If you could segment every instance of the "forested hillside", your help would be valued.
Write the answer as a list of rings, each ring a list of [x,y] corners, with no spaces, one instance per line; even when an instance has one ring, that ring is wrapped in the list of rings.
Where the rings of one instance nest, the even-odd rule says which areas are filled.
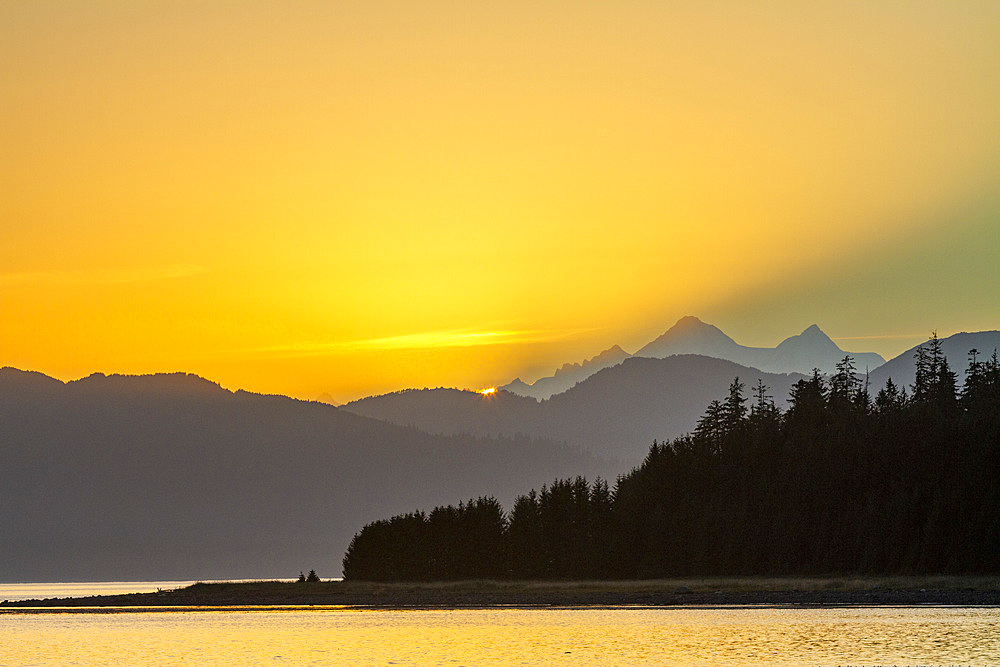
[[[610,485],[601,480],[562,479],[518,497],[509,514],[491,497],[377,521],[362,528],[344,556],[344,577],[359,580],[494,578],[646,578],[687,575],[728,574],[994,572],[1000,570],[1000,362],[971,350],[965,380],[960,387],[936,336],[915,353],[915,380],[908,391],[889,381],[873,398],[848,357],[829,380],[817,373],[792,385],[787,412],[777,409],[767,387],[760,383],[748,391],[737,378],[724,398],[712,402],[691,434],[663,444],[654,442],[642,464]]]

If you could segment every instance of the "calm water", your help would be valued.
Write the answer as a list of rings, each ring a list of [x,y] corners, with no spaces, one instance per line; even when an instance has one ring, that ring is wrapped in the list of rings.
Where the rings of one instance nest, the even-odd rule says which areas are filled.
[[[0,665],[661,665],[1000,665],[1000,608],[838,608],[832,609],[716,608],[514,609],[475,610],[369,611],[341,608],[291,608],[262,611],[241,610],[98,613],[0,613]]]
[[[139,582],[80,582],[68,583],[64,582],[54,583],[0,583],[0,600],[20,600],[73,597],[83,597],[101,595],[154,592],[158,590],[167,590],[185,587],[198,582],[192,581],[141,581]],[[274,579],[274,581],[294,581],[294,579]],[[252,581],[250,580],[225,580],[229,581]],[[212,580],[202,580],[207,583]]]

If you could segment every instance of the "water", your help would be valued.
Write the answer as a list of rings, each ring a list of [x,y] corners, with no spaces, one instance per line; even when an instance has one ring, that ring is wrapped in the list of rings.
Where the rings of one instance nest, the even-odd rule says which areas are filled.
[[[804,666],[831,665],[1000,665],[1000,609],[935,607],[790,609],[786,608],[659,608],[525,609],[369,611],[346,608],[295,608],[271,610],[233,610],[123,611],[119,613],[0,613],[0,665],[471,665]]]
[[[142,581],[138,582],[84,582],[64,583],[0,583],[0,601],[7,600],[11,601],[53,598],[80,597],[134,593],[145,593],[182,588],[198,582],[192,581]],[[274,579],[274,581],[294,581],[294,579]],[[252,581],[250,580],[225,580],[229,581]],[[208,583],[212,580],[202,580]]]

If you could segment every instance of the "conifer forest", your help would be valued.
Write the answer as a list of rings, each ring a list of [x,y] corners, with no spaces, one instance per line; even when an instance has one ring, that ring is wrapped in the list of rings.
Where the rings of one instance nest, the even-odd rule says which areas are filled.
[[[735,378],[725,396],[709,405],[692,433],[669,442],[653,442],[642,464],[610,483],[604,480],[560,479],[518,497],[508,512],[491,496],[372,522],[357,532],[343,559],[344,579],[387,581],[482,579],[631,579],[718,575],[980,573],[1000,570],[1000,367],[995,350],[990,357],[971,349],[962,383],[945,357],[936,335],[916,351],[916,380],[911,387],[897,387],[890,379],[874,396],[847,356],[829,378],[817,372],[793,385],[786,411],[779,410],[763,384],[748,388]]]

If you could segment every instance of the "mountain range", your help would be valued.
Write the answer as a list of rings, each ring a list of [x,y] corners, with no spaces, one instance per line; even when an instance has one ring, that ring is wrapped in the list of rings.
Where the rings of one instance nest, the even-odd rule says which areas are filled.
[[[550,377],[544,377],[531,384],[524,383],[519,378],[501,388],[515,394],[543,399],[565,391],[602,369],[619,364],[630,356],[662,359],[672,355],[693,354],[727,360],[768,373],[809,373],[815,368],[826,374],[833,372],[837,363],[850,354],[859,370],[874,369],[885,363],[885,359],[875,353],[845,352],[814,324],[799,334],[785,339],[774,348],[751,347],[740,345],[718,328],[692,316],[685,316],[660,336],[630,355],[616,345],[589,360],[576,364],[565,364]]]
[[[341,408],[354,413],[441,434],[469,433],[477,435],[522,434],[565,442],[601,457],[618,460],[628,467],[641,461],[654,439],[662,441],[690,431],[710,401],[723,397],[734,378],[739,377],[747,392],[760,378],[779,405],[783,405],[792,384],[805,375],[764,373],[726,360],[698,355],[676,355],[661,359],[631,357],[616,365],[599,371],[568,390],[541,401],[500,390],[491,395],[452,389],[410,390],[356,400]]]
[[[500,388],[516,395],[527,396],[543,400],[565,391],[599,371],[618,364],[632,356],[616,345],[592,358],[579,363],[567,363],[556,370],[553,376],[540,378],[531,384],[524,383],[519,377]]]
[[[508,507],[515,496],[557,478],[581,475],[613,479],[643,458],[654,440],[665,441],[692,430],[710,401],[723,398],[737,376],[748,398],[759,379],[780,407],[802,373],[777,373],[706,354],[743,354],[779,367],[798,364],[819,367],[844,353],[815,326],[771,349],[742,347],[713,326],[687,317],[632,357],[618,347],[580,364],[566,364],[552,377],[569,386],[543,400],[501,389],[491,396],[453,389],[407,390],[358,400],[343,406],[228,390],[192,374],[95,375],[65,383],[38,373],[2,368],[0,379],[0,581],[253,578],[289,576],[314,567],[323,577],[339,574],[339,560],[353,534],[368,521],[490,493]],[[940,342],[961,383],[969,349],[977,348],[984,359],[1000,347],[1000,331],[955,334]],[[869,385],[873,394],[890,378],[907,389],[914,380],[914,347],[870,372]]]
[[[628,467],[643,458],[653,440],[668,440],[691,431],[711,400],[722,399],[737,376],[744,385],[744,396],[751,397],[753,386],[761,379],[777,406],[784,408],[792,385],[806,375],[802,373],[769,373],[750,366],[702,354],[676,354],[660,359],[636,355],[597,371],[566,390],[541,401],[502,389],[490,396],[451,389],[411,390],[361,399],[342,406],[347,411],[440,434],[464,433],[481,435],[524,434],[569,443],[598,456],[619,460]],[[762,355],[778,361],[803,358],[810,369],[837,353],[841,361],[846,354],[814,326]],[[1000,332],[959,333],[942,340],[942,348],[961,384],[969,348],[979,348],[984,358],[1000,347]],[[699,345],[702,350],[734,349],[722,331],[691,318],[685,318],[658,340],[680,344]],[[873,396],[890,376],[899,387],[909,387],[914,382],[914,347],[869,373],[869,388]],[[819,350],[817,357],[803,357],[803,351]],[[855,361],[863,379],[865,368]]]
[[[852,357],[857,367],[873,369],[885,363],[885,359],[876,353],[860,353],[843,351],[814,323],[799,334],[785,339],[774,348],[760,348],[740,345],[716,327],[705,323],[692,315],[681,319],[661,336],[638,350],[634,356],[661,358],[676,354],[699,354],[724,359],[772,373],[809,373],[816,367],[823,373],[831,373],[846,354]]]
[[[984,361],[996,351],[1000,350],[1000,331],[993,330],[977,332],[963,332],[941,339],[941,347],[952,371],[956,372],[959,385],[964,381],[970,350],[974,349],[978,351],[980,361]],[[922,343],[907,350],[873,371],[870,375],[869,384],[873,394],[883,387],[890,377],[898,387],[909,390],[915,381],[915,357],[917,348],[927,343]]]
[[[612,476],[620,472],[614,464],[565,445],[524,437],[440,436],[363,417],[322,403],[229,390],[194,375],[106,376],[97,374],[68,384],[37,373],[2,368],[0,380],[0,581],[177,580],[215,578],[273,578],[315,568],[322,576],[339,576],[341,558],[353,534],[369,521],[418,508],[453,503],[486,493],[510,507],[515,496],[554,478],[579,474]]]

